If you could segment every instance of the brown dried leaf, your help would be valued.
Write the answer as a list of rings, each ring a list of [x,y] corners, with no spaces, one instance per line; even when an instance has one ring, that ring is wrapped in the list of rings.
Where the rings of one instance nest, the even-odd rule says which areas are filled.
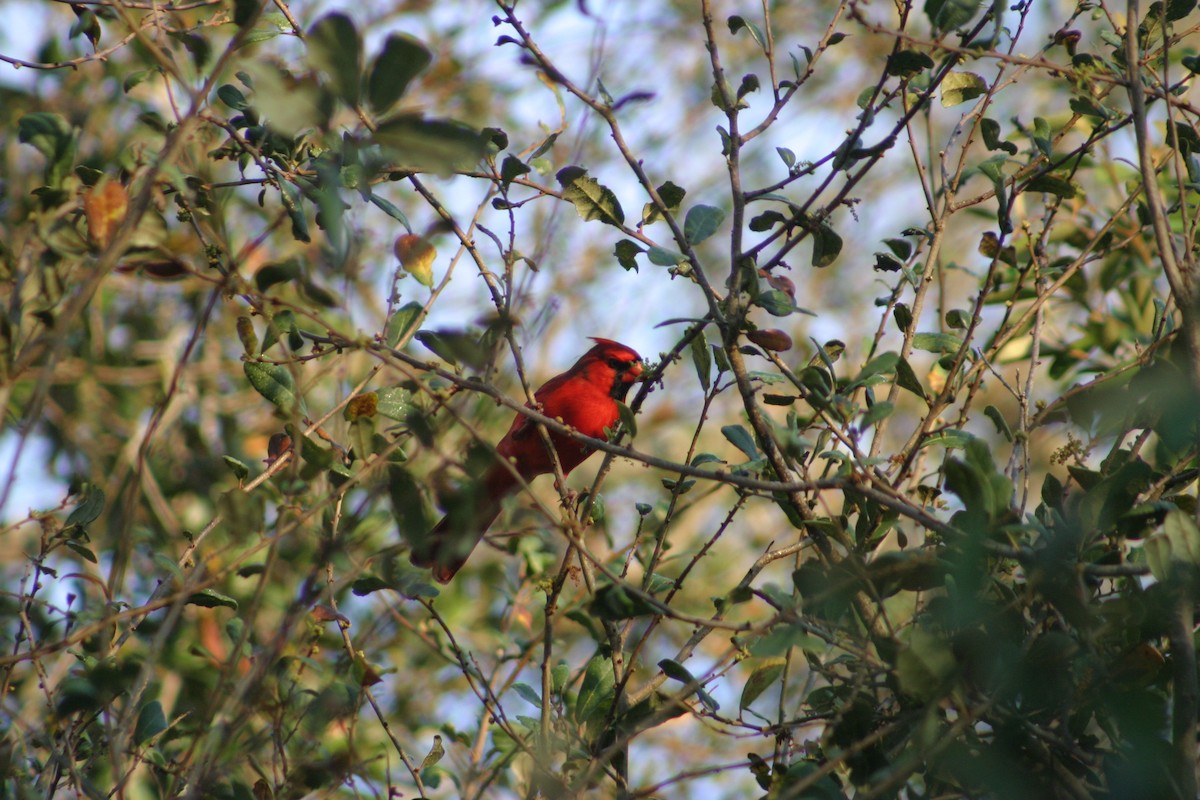
[[[125,218],[128,206],[128,196],[124,187],[117,181],[105,178],[86,192],[83,199],[84,211],[88,226],[89,241],[100,250],[106,248],[111,241],[113,233]]]

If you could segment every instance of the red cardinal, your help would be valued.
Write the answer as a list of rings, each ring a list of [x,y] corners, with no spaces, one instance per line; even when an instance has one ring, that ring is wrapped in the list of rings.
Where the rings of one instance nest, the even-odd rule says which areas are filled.
[[[606,429],[616,428],[619,418],[618,401],[623,402],[631,385],[640,378],[643,368],[640,356],[632,349],[614,341],[592,337],[598,343],[584,354],[568,371],[553,378],[535,392],[534,397],[541,412],[590,437],[604,439]],[[414,544],[410,557],[414,565],[432,568],[434,578],[443,583],[450,581],[465,562],[501,510],[502,501],[521,485],[511,470],[497,460],[478,481],[473,508],[467,513],[448,514],[422,541]],[[496,446],[497,455],[510,461],[525,482],[553,470],[551,457],[535,422],[518,413],[504,438]],[[565,435],[551,432],[550,437],[564,475],[568,474],[593,452],[592,448]]]

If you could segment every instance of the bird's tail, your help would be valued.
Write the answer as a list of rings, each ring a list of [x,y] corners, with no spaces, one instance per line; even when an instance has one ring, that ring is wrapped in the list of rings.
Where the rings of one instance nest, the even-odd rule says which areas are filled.
[[[410,560],[415,566],[430,568],[435,579],[443,584],[449,582],[462,567],[501,511],[503,499],[511,490],[515,482],[509,470],[497,464],[476,485],[473,491],[469,491],[448,509],[441,521],[423,537],[412,545]]]

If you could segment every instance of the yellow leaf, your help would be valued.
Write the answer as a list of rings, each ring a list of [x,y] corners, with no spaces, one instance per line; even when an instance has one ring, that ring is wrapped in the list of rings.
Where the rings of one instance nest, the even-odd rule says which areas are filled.
[[[394,251],[403,268],[423,285],[427,287],[432,287],[433,283],[432,265],[437,256],[437,252],[433,245],[426,239],[416,234],[403,234],[396,239],[394,245]]]

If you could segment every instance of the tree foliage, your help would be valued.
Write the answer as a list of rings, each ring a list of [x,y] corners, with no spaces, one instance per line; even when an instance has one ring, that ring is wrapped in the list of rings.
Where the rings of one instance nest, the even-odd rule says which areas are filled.
[[[7,797],[669,796],[1067,798],[1196,796],[1197,401],[1200,389],[1197,248],[1200,138],[1193,80],[1200,68],[1195,1],[978,4],[970,0],[788,3],[375,5],[336,11],[240,0],[158,4],[99,0],[16,7],[45,22],[43,42],[4,41],[0,117],[5,132],[0,200],[0,391],[5,396],[0,679],[0,794]],[[526,405],[538,383],[568,365],[589,334],[621,339],[653,362],[612,439],[562,486],[546,478],[514,499],[464,571],[447,587],[407,563],[408,544],[458,501],[515,412],[570,434]]]

